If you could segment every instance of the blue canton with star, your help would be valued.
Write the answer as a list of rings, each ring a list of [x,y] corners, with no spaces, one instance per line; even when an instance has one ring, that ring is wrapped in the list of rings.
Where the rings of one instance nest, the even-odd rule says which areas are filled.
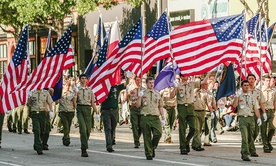
[[[159,19],[153,26],[149,31],[146,36],[149,38],[151,37],[155,39],[156,40],[157,40],[161,37],[169,34],[168,25],[167,16],[168,15],[164,12]]]
[[[260,39],[260,38],[261,37],[261,43],[262,42],[267,42],[268,38],[267,40],[267,32],[265,28],[265,23],[264,21],[261,27],[261,31],[256,31],[258,32],[257,33],[257,40],[259,43]],[[261,32],[261,36],[260,35],[260,32]]]
[[[109,43],[108,36],[110,35],[106,35],[105,39],[104,40],[103,46],[100,48],[99,53],[99,54],[97,62],[97,66],[100,67],[101,67],[104,62],[106,61],[106,57],[108,46],[108,41]]]
[[[260,28],[259,27],[259,17],[260,15],[258,14],[252,18],[246,23],[248,32],[251,36],[252,34],[252,38],[255,39],[256,39],[256,33],[255,35],[256,29]]]
[[[72,30],[70,26],[65,33],[64,33],[60,39],[51,50],[45,57],[50,57],[54,56],[58,54],[66,54],[68,51],[68,49],[71,43],[71,36]]]
[[[15,50],[13,56],[12,55],[12,60],[15,66],[15,67],[19,66],[22,62],[23,59],[27,60],[27,50],[28,34],[28,24],[24,29],[21,35]]]
[[[228,41],[232,39],[243,39],[244,18],[244,16],[242,13],[241,15],[237,15],[228,17],[219,18],[211,19],[210,21],[216,35],[218,41],[221,42]]]
[[[131,41],[135,40],[139,40],[137,39],[141,40],[142,36],[142,29],[141,20],[139,20],[131,29],[131,30],[127,32],[126,36],[122,39],[118,45],[119,45],[119,48],[122,48],[128,45]]]

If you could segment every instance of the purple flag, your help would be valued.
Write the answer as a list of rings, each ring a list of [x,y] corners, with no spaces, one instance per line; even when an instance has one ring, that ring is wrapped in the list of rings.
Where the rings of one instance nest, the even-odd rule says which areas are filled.
[[[175,76],[175,74],[180,74],[180,71],[176,63],[173,64],[170,62],[162,69],[156,78],[155,82],[154,83],[154,89],[158,91],[160,91],[168,87],[170,87],[174,86]]]

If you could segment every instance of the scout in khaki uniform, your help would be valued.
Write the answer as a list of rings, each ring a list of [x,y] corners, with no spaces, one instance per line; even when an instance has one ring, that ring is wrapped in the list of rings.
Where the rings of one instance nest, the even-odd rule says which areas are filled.
[[[160,139],[162,135],[162,130],[161,123],[162,123],[163,126],[165,123],[165,119],[163,109],[163,102],[161,96],[158,92],[153,89],[154,87],[154,80],[152,77],[148,77],[146,80],[147,89],[144,91],[140,91],[138,96],[139,96],[137,100],[136,107],[141,107],[141,125],[143,136],[144,142],[144,146],[146,158],[148,160],[152,160],[155,155],[155,150],[157,147]],[[160,123],[160,114],[162,118],[162,120]]]
[[[47,116],[49,116],[49,113],[51,105],[53,102],[52,97],[51,99],[50,93],[46,90],[33,90],[29,95],[28,101],[28,105],[29,105],[31,110],[30,114],[32,119],[32,123],[34,136],[34,150],[36,150],[38,155],[39,155],[43,154],[42,149],[43,151],[43,142],[42,142],[45,136],[45,131]]]
[[[68,146],[69,146],[70,142],[70,138],[69,134],[70,132],[70,128],[72,124],[72,119],[73,119],[75,114],[76,102],[75,97],[76,99],[76,94],[71,86],[71,82],[67,81],[64,86],[61,98],[58,100],[59,104],[59,117],[61,118],[61,122],[63,126],[63,135],[62,142],[63,140],[63,145]]]
[[[215,111],[213,110],[217,110],[217,108],[214,96],[213,95],[209,90],[208,92],[208,83],[206,82],[201,84],[203,92],[206,93],[207,96],[206,97],[207,100],[203,101],[206,103],[206,107],[205,109],[206,113],[205,117],[204,134],[205,132],[204,142],[203,146],[211,146],[210,141],[210,137],[212,126],[212,121],[214,120],[215,116]]]
[[[200,81],[192,82],[188,82],[189,77],[181,75],[181,81],[178,85],[177,83],[176,86],[172,92],[171,93],[171,98],[173,98],[176,96],[178,114],[179,124],[179,133],[180,149],[180,153],[184,155],[187,155],[190,151],[190,141],[194,135],[195,130],[194,117],[195,119],[194,110],[194,89],[200,87]],[[209,77],[210,73],[208,73],[205,78],[203,82],[206,82],[208,77]],[[187,125],[189,125],[189,132],[186,137],[186,133]]]
[[[176,98],[170,98],[170,94],[172,90],[171,88],[167,88],[163,90],[162,89],[161,93],[163,100],[164,104],[163,104],[166,111],[164,111],[165,117],[165,123],[164,127],[165,137],[165,142],[168,143],[172,143],[171,134],[175,119],[176,109],[175,111],[176,102]]]
[[[263,95],[264,93],[265,102],[265,106],[267,117],[267,121],[262,121],[261,130],[263,145],[263,149],[265,153],[271,153],[271,152],[273,149],[271,142],[273,136],[275,132],[275,127],[273,123],[274,116],[276,107],[276,92],[270,86],[270,78],[271,77],[267,76],[264,81],[264,85],[262,89]]]
[[[91,106],[95,111],[97,115],[96,119],[99,119],[99,117],[97,109],[95,103],[95,97],[93,93],[92,89],[86,86],[87,82],[87,77],[84,73],[79,76],[80,82],[80,86],[78,87],[76,101],[77,105],[76,109],[77,111],[77,115],[79,126],[80,137],[81,143],[81,148],[82,152],[81,153],[81,157],[88,157],[88,154],[86,150],[88,149],[88,142],[91,130],[91,114],[92,116],[91,110]]]
[[[208,85],[208,83],[206,82],[202,82],[201,85],[201,89],[197,90],[195,90],[195,100],[194,104],[195,118],[195,132],[194,137],[192,143],[192,148],[197,151],[203,151],[204,149],[205,148],[201,148],[201,134],[202,128],[205,122],[206,111],[207,112],[212,112],[212,106],[214,102],[214,99],[211,93],[207,91]],[[206,127],[204,129],[205,137],[208,137],[208,141],[209,140],[209,136],[210,128]]]
[[[255,87],[256,78],[255,75],[251,74],[248,74],[247,79],[249,83],[250,87],[249,86],[249,91],[254,98],[256,98],[257,101],[260,107],[260,112],[262,113],[264,121],[268,120],[267,119],[267,117],[265,107],[265,99],[263,94],[261,90]],[[259,134],[259,136],[258,140],[262,139],[261,138],[260,130],[260,126],[257,125],[257,118],[255,115],[255,127],[256,127],[254,131],[254,135],[253,136],[254,140],[256,140]],[[253,144],[249,146],[250,152],[253,156],[258,157],[257,153],[256,155],[256,150],[254,145]]]
[[[256,78],[254,74],[248,74],[247,79],[249,83],[249,91],[257,100],[260,107],[260,114],[261,112],[265,121],[267,120],[267,119],[265,107],[265,99],[262,91],[255,86]],[[258,137],[258,142],[261,139],[260,128],[257,124],[257,118],[255,115],[255,127],[256,127],[254,135],[254,140],[256,140],[257,138]],[[256,149],[253,149],[251,150],[256,152]],[[259,138],[258,136],[259,135]]]
[[[23,117],[24,105],[22,105],[14,109],[13,116],[13,129],[15,129],[15,132],[17,128],[18,134],[22,134],[22,125]]]
[[[130,119],[132,127],[131,129],[132,129],[134,141],[134,148],[139,148],[140,144],[140,141],[139,141],[141,134],[141,128],[140,124],[141,114],[140,115],[141,109],[138,107],[136,107],[136,103],[138,98],[138,93],[140,85],[140,78],[136,76],[134,79],[134,82],[130,83],[127,87],[127,97],[129,105],[130,113]]]
[[[254,141],[253,137],[255,128],[255,124],[254,115],[258,118],[257,121],[257,125],[260,126],[262,122],[261,122],[259,109],[259,105],[256,99],[249,91],[249,82],[245,79],[241,84],[242,91],[236,96],[233,103],[233,107],[237,108],[238,110],[237,114],[239,123],[239,127],[241,132],[242,141],[241,150],[241,158],[245,161],[250,161],[249,156],[250,155],[253,157],[258,157],[253,155],[250,152],[250,146],[254,145]]]

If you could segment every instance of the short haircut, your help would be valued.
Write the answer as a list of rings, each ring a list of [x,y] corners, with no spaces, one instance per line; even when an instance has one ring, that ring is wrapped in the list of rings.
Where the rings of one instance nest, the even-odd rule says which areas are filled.
[[[152,80],[154,80],[154,78],[152,77],[147,77],[146,79],[146,83],[147,83]]]
[[[264,75],[263,78],[265,79],[268,78],[266,79],[271,79],[270,75]]]
[[[241,86],[243,86],[244,83],[248,83],[249,85],[249,81],[248,80],[244,80],[241,82]]]
[[[253,74],[248,74],[247,79],[247,81],[250,76],[251,76],[255,78],[256,81],[256,76]]]
[[[83,78],[81,77],[86,77],[87,79],[87,75],[85,74],[81,74],[80,76],[79,74],[79,79]]]

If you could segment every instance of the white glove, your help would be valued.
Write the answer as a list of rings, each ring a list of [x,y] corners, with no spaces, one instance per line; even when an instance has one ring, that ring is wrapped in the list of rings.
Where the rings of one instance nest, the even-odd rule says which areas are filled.
[[[215,112],[211,112],[211,119],[214,119],[215,117]]]
[[[10,114],[10,110],[5,110],[5,114],[9,115]]]
[[[51,120],[54,116],[54,114],[52,110],[49,112],[49,116]]]
[[[178,87],[179,85],[179,84],[175,79],[174,83],[174,87]]]
[[[97,122],[101,121],[100,120],[100,115],[98,114],[97,113],[95,117]]]
[[[262,122],[260,118],[258,118],[257,121],[257,125],[260,126],[262,125]]]
[[[29,91],[27,95],[29,99],[32,95],[32,91]]]
[[[237,90],[236,95],[239,96],[241,95],[241,90]]]
[[[215,113],[217,118],[219,118],[219,110],[216,110]]]
[[[264,121],[267,121],[267,115],[268,114],[264,113],[263,114]]]
[[[132,76],[132,72],[128,71],[127,70],[125,75],[128,79],[129,78]]]
[[[74,86],[74,91],[76,92],[80,91],[79,90],[77,86]]]
[[[164,126],[165,124],[165,120],[161,120],[161,126]]]
[[[138,96],[141,97],[144,95],[143,90],[141,91],[139,91]]]

